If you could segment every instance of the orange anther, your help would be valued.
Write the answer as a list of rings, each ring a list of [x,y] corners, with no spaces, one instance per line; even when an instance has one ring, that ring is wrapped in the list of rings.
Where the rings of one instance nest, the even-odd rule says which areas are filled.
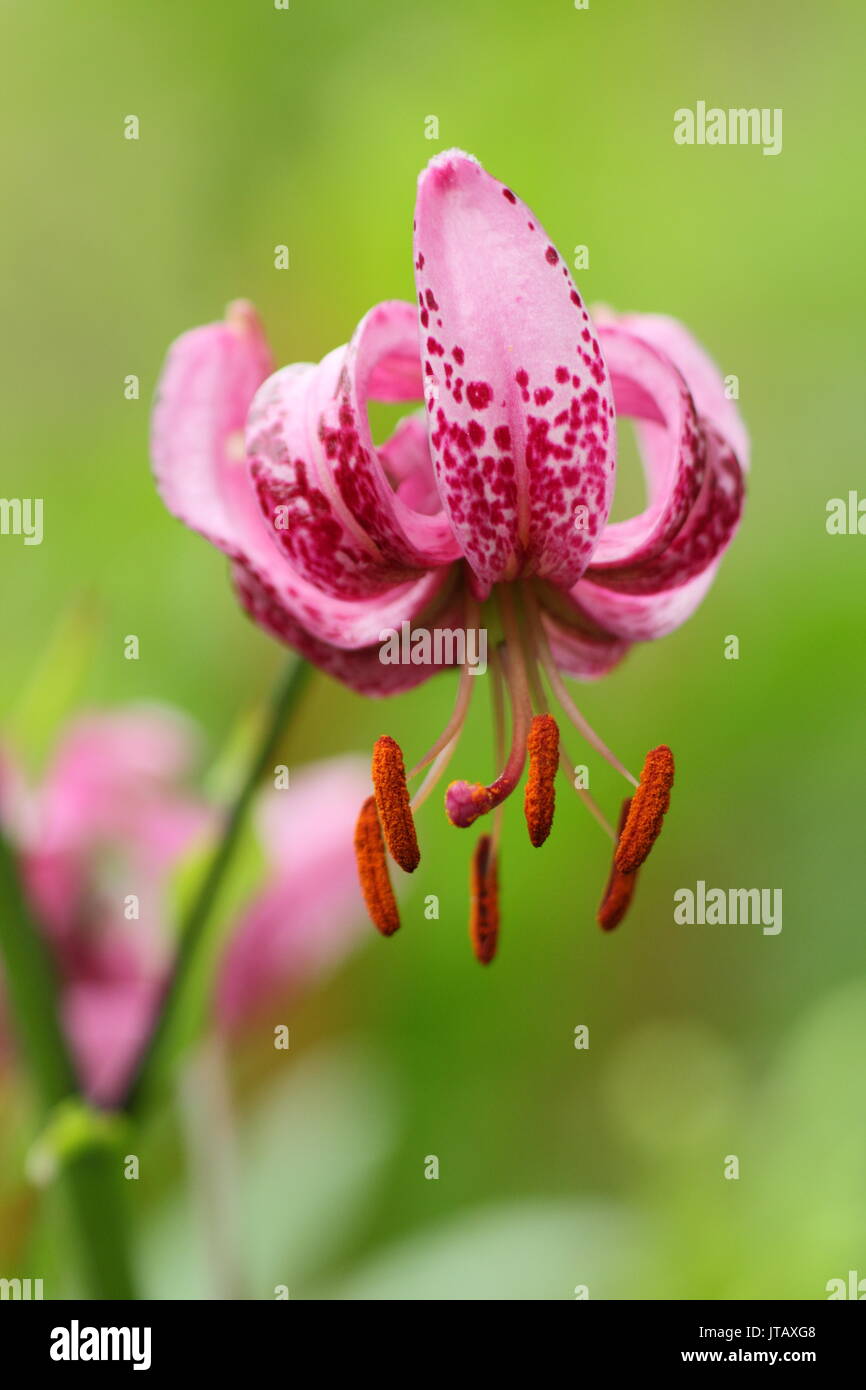
[[[360,883],[370,918],[379,931],[386,936],[393,934],[400,926],[399,914],[389,875],[384,843],[375,798],[371,796],[363,804],[356,826],[354,843]]]
[[[524,809],[531,842],[534,847],[540,847],[549,835],[553,819],[555,800],[555,777],[559,760],[559,731],[556,722],[550,714],[536,715],[532,721],[528,738],[529,770],[525,791]]]
[[[662,745],[647,753],[638,787],[633,796],[623,829],[618,841],[615,858],[615,866],[621,873],[632,873],[644,862],[660,832],[670,801],[670,792],[674,776],[674,759],[669,747]]]
[[[420,862],[420,853],[410,803],[403,757],[400,747],[392,737],[382,736],[376,741],[372,759],[372,777],[377,808],[389,851],[396,862],[407,873],[413,872]]]
[[[496,954],[499,925],[497,865],[491,836],[483,836],[478,842],[473,856],[471,870],[471,907],[469,932],[474,954],[480,963],[489,964]]]

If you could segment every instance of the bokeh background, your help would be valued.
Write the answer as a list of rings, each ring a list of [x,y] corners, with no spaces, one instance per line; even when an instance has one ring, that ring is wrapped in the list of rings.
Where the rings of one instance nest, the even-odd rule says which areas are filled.
[[[198,1058],[138,1145],[149,1177],[135,1187],[142,1287],[154,1297],[219,1297],[228,1282],[259,1299],[286,1283],[293,1298],[569,1298],[584,1284],[593,1298],[824,1298],[827,1280],[866,1269],[866,992],[862,880],[866,537],[827,535],[826,501],[863,489],[862,6],[597,0],[581,12],[568,0],[438,0],[434,6],[328,0],[107,3],[49,7],[3,5],[2,454],[2,495],[46,498],[43,546],[0,537],[2,719],[35,766],[71,708],[154,698],[184,707],[204,725],[212,760],[271,685],[285,656],[245,619],[231,596],[222,556],[166,515],[152,487],[147,458],[148,405],[168,342],[242,294],[258,303],[281,361],[319,359],[381,298],[412,297],[411,226],[416,173],[438,149],[461,145],[528,200],[567,259],[586,243],[591,267],[576,277],[588,301],[680,316],[739,383],[755,453],[746,520],[709,597],[689,625],[582,692],[584,711],[629,764],[662,739],[675,748],[679,778],[662,845],[644,872],[636,911],[610,939],[593,922],[609,849],[579,803],[561,792],[555,833],[541,853],[530,852],[517,809],[505,819],[502,950],[492,970],[475,965],[466,942],[468,840],[447,825],[435,797],[420,814],[424,857],[405,898],[403,931],[388,943],[361,927],[356,952],[324,985],[280,1010],[293,1031],[290,1054],[274,1053],[268,1017],[229,1056],[236,1117],[227,1195],[236,1244],[220,1269],[187,1140]],[[415,757],[444,723],[454,692],[448,675],[386,706],[358,699],[317,675],[285,746],[289,764],[368,746],[386,729]],[[26,1081],[8,1060],[2,1075],[0,1274],[45,1273],[53,1290],[78,1291],[60,1226],[21,1173],[32,1124]],[[784,108],[784,152],[674,145],[673,111],[702,99],[709,105]],[[671,895],[701,878],[711,885],[783,889],[784,928],[676,926]],[[483,699],[459,753],[462,770],[484,776],[492,761]],[[610,808],[620,795],[612,775],[589,756],[595,795]],[[141,660],[123,660],[125,634],[140,636]],[[273,269],[274,244],[290,246],[290,270]],[[140,375],[141,400],[123,398],[127,374]],[[140,117],[140,140],[123,139],[125,115]],[[428,893],[440,896],[440,920],[423,918]],[[724,1180],[726,1155],[739,1156],[740,1180]],[[739,636],[740,660],[723,659],[727,635]],[[439,1181],[424,1179],[425,1156],[439,1156]],[[590,1049],[574,1049],[574,1028],[589,1027]],[[438,117],[440,140],[424,139],[427,116]]]

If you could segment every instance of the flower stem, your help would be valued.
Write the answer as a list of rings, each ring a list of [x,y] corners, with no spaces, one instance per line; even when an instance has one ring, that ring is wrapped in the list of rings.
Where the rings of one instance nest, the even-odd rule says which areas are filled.
[[[17,1025],[16,1034],[21,1041],[40,1100],[44,1120],[79,1089],[77,1077],[60,1023],[55,973],[41,932],[29,911],[14,855],[5,841],[0,839],[0,952],[4,960],[6,985]],[[83,1270],[88,1294],[95,1299],[130,1299],[134,1298],[123,1187],[123,1161],[119,1143],[80,1147],[59,1165],[59,1185],[71,1209],[81,1248]]]
[[[262,735],[243,782],[227,813],[222,835],[211,857],[200,886],[182,923],[176,957],[154,1028],[140,1056],[122,1106],[129,1114],[139,1112],[156,1078],[177,1047],[177,1033],[199,954],[215,904],[242,830],[249,805],[259,783],[273,757],[286,723],[305,687],[311,668],[301,658],[292,661],[276,689]]]

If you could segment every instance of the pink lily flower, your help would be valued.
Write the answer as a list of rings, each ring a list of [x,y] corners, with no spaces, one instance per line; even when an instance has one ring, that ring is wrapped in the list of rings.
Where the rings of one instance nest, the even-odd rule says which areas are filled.
[[[181,857],[211,829],[212,815],[204,803],[184,786],[195,759],[196,740],[192,726],[180,716],[163,708],[135,708],[83,717],[66,729],[41,784],[31,793],[20,792],[6,810],[5,823],[20,849],[24,886],[35,918],[43,928],[57,967],[62,1019],[83,1088],[95,1103],[109,1105],[121,1095],[131,1066],[150,1029],[164,982],[170,942],[165,928],[170,874]]]
[[[35,918],[44,930],[57,968],[62,1019],[83,1088],[94,1104],[117,1104],[154,1021],[171,964],[170,881],[184,855],[210,839],[216,828],[216,811],[186,786],[199,742],[191,723],[166,708],[132,708],[81,718],[66,731],[40,786],[30,794],[8,758],[3,759],[0,808],[6,832],[19,847],[24,885]],[[343,757],[299,771],[287,790],[262,793],[256,810],[266,867],[265,879],[230,934],[217,982],[216,1017],[221,1027],[236,1026],[267,997],[306,982],[349,948],[361,909],[350,839],[357,803],[367,784],[362,760]]]
[[[267,791],[260,796],[255,811],[256,828],[267,866],[265,880],[232,929],[218,975],[215,1003],[217,1020],[224,1027],[234,1029],[262,1010],[336,965],[356,941],[363,912],[351,844],[358,803],[366,793],[369,773],[362,758],[344,755],[310,765],[293,774],[289,789]]]
[[[495,710],[510,705],[511,740],[494,783],[454,782],[446,790],[446,814],[461,828],[496,810],[493,835],[482,838],[474,858],[471,936],[479,960],[493,959],[498,923],[496,881],[499,810],[530,762],[525,805],[531,841],[539,846],[551,828],[555,767],[571,768],[548,710],[543,676],[579,732],[637,788],[616,835],[585,790],[579,793],[617,844],[613,878],[598,918],[609,929],[663,821],[674,770],[665,746],[649,755],[640,784],[604,745],[577,708],[562,676],[596,679],[620,661],[633,643],[663,637],[690,616],[705,595],[740,519],[748,448],[744,427],[714,364],[680,324],[656,315],[603,316],[593,324],[565,264],[532,211],[469,156],[454,150],[434,158],[419,180],[414,247],[417,305],[387,301],[365,315],[350,341],[315,365],[297,364],[274,372],[262,329],[250,305],[233,304],[225,322],[193,330],[174,343],[163,375],[152,428],[157,483],[168,509],[227,553],[240,600],[255,622],[354,689],[375,696],[403,691],[457,659],[440,647],[426,664],[385,664],[381,644],[389,632],[408,623],[410,636],[432,629],[493,632],[492,683]],[[387,935],[398,925],[381,842],[409,872],[419,862],[412,813],[429,793],[455,749],[475,683],[464,663],[453,716],[409,776],[432,769],[410,804],[402,755],[391,739],[380,739],[373,758],[375,805],[365,804],[355,838],[370,915]],[[616,420],[634,418],[647,478],[648,505],[628,521],[608,522],[616,476]],[[367,401],[421,401],[425,412],[408,415],[382,447],[372,443]]]

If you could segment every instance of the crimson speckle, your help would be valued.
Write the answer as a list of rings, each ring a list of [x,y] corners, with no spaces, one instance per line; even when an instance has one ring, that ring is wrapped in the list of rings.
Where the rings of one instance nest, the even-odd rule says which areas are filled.
[[[481,446],[485,442],[486,432],[484,429],[475,419],[470,420],[467,428],[469,437],[472,443],[476,448]]]
[[[564,366],[557,366],[555,374],[557,383],[563,384],[567,382],[569,378],[569,369]]]
[[[485,408],[491,403],[492,393],[490,386],[485,382],[469,382],[466,387],[466,393],[468,402],[472,408],[478,410]]]
[[[439,306],[431,289],[427,289],[425,293],[426,303],[428,308],[434,310],[438,310]]]
[[[452,351],[452,355],[457,363],[459,365],[463,365],[465,356],[462,348],[458,346],[455,346]]]
[[[513,204],[516,204],[517,199],[514,193],[508,188],[502,188],[503,195],[507,200]]]
[[[559,258],[555,246],[549,245],[545,252],[545,257],[549,264],[554,265],[556,264]]]

